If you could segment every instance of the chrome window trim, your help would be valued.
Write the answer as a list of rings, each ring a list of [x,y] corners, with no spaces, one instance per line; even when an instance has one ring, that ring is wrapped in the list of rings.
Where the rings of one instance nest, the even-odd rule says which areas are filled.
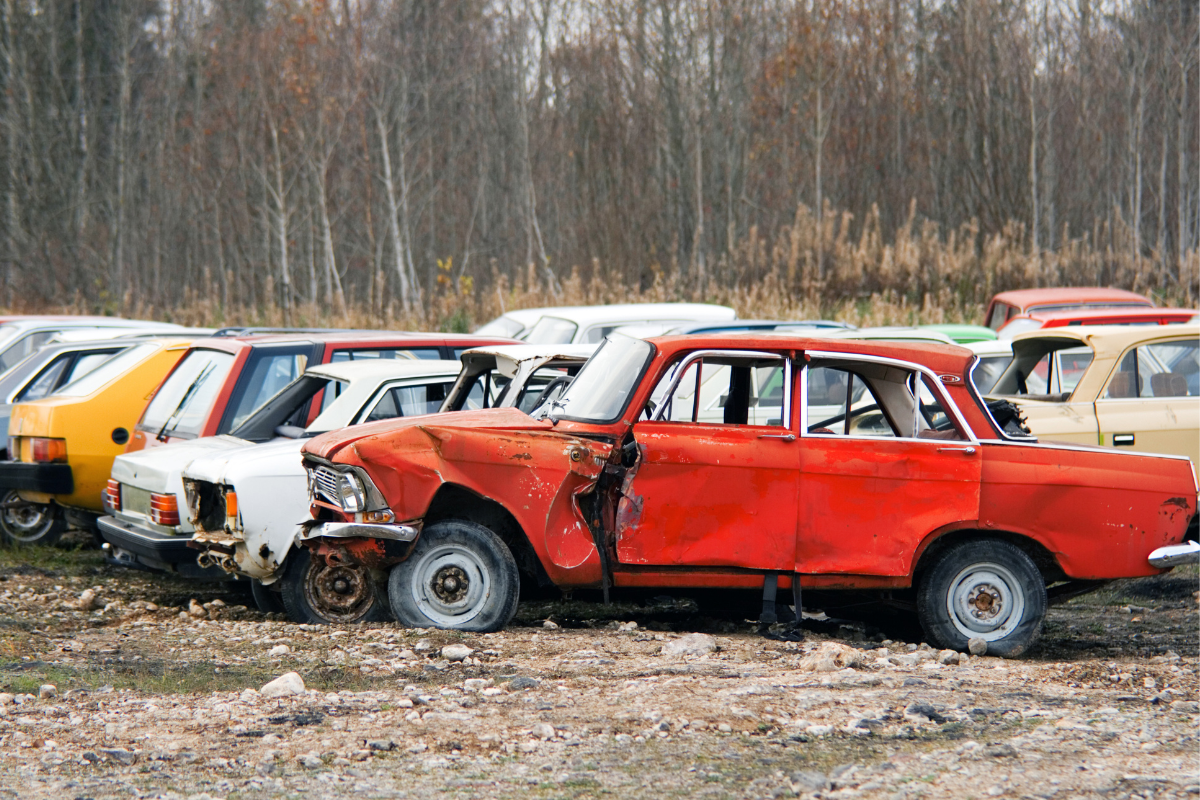
[[[790,409],[791,389],[789,385],[791,360],[785,353],[751,350],[714,350],[695,350],[679,363],[676,374],[664,395],[664,399],[672,397],[686,371],[695,361],[710,357],[747,358],[763,358],[778,359],[784,362],[785,376],[783,406],[782,415],[784,428],[790,430]],[[681,421],[663,420],[662,416],[670,403],[662,401],[649,421],[659,422],[663,421],[687,424],[721,425],[725,423],[707,423],[693,420]],[[754,427],[778,427],[780,426],[756,425]]]
[[[1119,449],[1115,447],[1096,445],[1077,445],[1063,442],[1023,441],[996,439],[982,439],[978,444],[1034,447],[1046,449],[1105,454],[1110,453],[1136,457],[1160,458],[1192,462],[1188,456],[1172,454],[1144,452]]]
[[[967,438],[958,440],[935,440],[901,436],[887,437],[878,437],[832,434],[816,434],[808,432],[807,380],[805,380],[805,401],[801,408],[801,425],[800,432],[802,436],[826,439],[830,438],[869,441],[910,441],[946,447],[955,442],[965,444],[978,444],[979,441],[950,394],[936,373],[922,365],[887,357],[849,353],[813,350],[805,352],[805,356],[811,359],[824,359],[876,363],[917,372],[931,379],[934,384],[939,387],[961,430],[967,432]],[[806,365],[805,374],[810,366]]]

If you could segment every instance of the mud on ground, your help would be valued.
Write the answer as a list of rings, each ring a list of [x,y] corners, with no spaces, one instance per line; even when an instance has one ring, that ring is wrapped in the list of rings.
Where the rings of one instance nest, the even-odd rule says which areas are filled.
[[[1052,610],[1039,648],[1022,661],[952,656],[919,643],[895,641],[868,625],[809,619],[804,643],[770,641],[724,610],[686,597],[630,598],[609,607],[581,601],[525,603],[514,626],[493,635],[463,635],[385,625],[340,629],[298,625],[248,609],[250,598],[229,585],[198,584],[110,567],[92,550],[72,548],[0,552],[0,796],[39,798],[221,797],[530,797],[1143,798],[1200,796],[1197,569],[1117,584]],[[268,681],[292,670],[303,678],[304,692],[272,699],[259,692]]]

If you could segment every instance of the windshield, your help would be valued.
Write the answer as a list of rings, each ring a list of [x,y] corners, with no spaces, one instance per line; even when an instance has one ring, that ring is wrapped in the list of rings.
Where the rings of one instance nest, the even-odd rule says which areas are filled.
[[[504,336],[511,337],[515,336],[523,330],[525,326],[517,320],[505,316],[501,316],[483,325],[475,331],[475,335],[483,335]]]
[[[58,331],[38,331],[26,335],[4,348],[0,355],[0,372],[6,371],[42,347],[55,335]]]
[[[170,435],[189,437],[199,436],[214,401],[228,374],[235,358],[232,354],[220,351],[197,349],[188,353],[157,391],[143,415],[139,428],[156,433],[168,426]]]
[[[148,357],[160,348],[156,345],[140,345],[113,357],[97,368],[75,381],[66,385],[55,394],[60,396],[77,397],[88,396],[122,375],[131,368]]]
[[[526,342],[537,344],[563,344],[572,342],[578,326],[569,320],[555,317],[542,317],[529,331],[527,335],[523,337]]]
[[[624,411],[654,351],[648,342],[618,334],[609,337],[586,363],[559,401],[545,406],[552,415],[557,409],[561,418],[584,422],[607,423],[615,421]]]

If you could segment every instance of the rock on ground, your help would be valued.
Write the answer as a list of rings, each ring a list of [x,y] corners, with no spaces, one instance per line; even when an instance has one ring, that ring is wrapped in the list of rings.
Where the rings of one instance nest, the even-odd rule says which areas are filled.
[[[264,685],[260,691],[261,696],[265,698],[278,698],[305,693],[305,685],[301,676],[293,671],[284,674]]]

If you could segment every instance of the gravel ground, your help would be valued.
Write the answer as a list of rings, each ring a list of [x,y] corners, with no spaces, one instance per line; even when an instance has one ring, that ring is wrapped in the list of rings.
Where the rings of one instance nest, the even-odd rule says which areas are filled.
[[[611,607],[578,601],[525,603],[514,626],[499,634],[463,635],[386,625],[341,629],[294,625],[246,608],[250,600],[229,585],[198,584],[107,567],[95,551],[73,548],[71,540],[55,549],[0,552],[0,796],[62,798],[429,797],[600,797],[1068,798],[1195,797],[1200,795],[1198,646],[1200,573],[1193,568],[1152,579],[1121,582],[1052,610],[1042,642],[1029,658],[1012,661],[939,652],[919,642],[893,641],[869,625],[811,619],[803,643],[766,640],[749,624],[683,598],[627,599]],[[280,692],[263,690],[268,681],[294,671]]]

